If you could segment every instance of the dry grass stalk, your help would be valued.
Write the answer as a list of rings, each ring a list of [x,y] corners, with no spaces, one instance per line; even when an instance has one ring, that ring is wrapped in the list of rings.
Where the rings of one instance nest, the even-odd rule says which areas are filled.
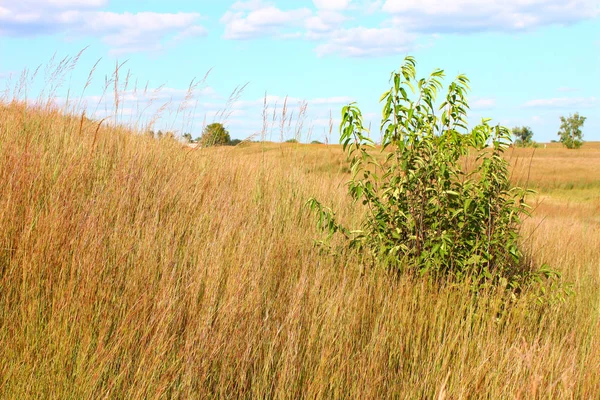
[[[344,157],[338,146],[281,146],[264,142],[270,121],[265,96],[261,144],[188,152],[177,141],[157,141],[120,126],[13,101],[0,104],[0,358],[0,398],[145,398],[149,397],[244,398],[597,398],[600,388],[596,365],[600,365],[600,218],[600,176],[600,145],[588,144],[578,152],[552,147],[535,151],[517,149],[513,155],[514,180],[526,179],[542,192],[535,213],[523,228],[526,233],[537,228],[528,245],[535,260],[549,263],[574,284],[576,295],[548,306],[540,306],[532,290],[515,299],[498,289],[474,295],[466,284],[441,286],[411,277],[393,277],[380,270],[365,270],[353,256],[326,257],[313,247],[311,238],[318,237],[311,215],[301,206],[310,195],[329,200],[343,223],[356,224],[363,209],[348,201],[343,184],[348,178]]]

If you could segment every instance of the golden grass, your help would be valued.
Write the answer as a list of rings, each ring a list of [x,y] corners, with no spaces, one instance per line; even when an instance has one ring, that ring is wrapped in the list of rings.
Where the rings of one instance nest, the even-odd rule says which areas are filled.
[[[528,291],[514,301],[500,290],[475,295],[463,284],[442,287],[407,277],[394,278],[379,270],[365,270],[350,257],[327,258],[311,245],[318,236],[313,218],[302,205],[312,195],[335,207],[342,221],[351,224],[360,219],[360,210],[348,200],[343,183],[348,177],[342,153],[337,146],[260,144],[210,150],[193,150],[167,139],[160,141],[119,128],[102,127],[96,122],[14,104],[0,106],[0,356],[0,398],[361,398],[597,398],[600,394],[600,203],[596,200],[600,186],[600,147],[586,144],[579,152],[554,148],[514,151],[515,180],[525,179],[544,192],[532,200],[537,207],[525,226],[526,242],[537,262],[548,262],[574,284],[575,296],[542,307],[535,301],[536,293]],[[583,190],[593,199],[570,200],[569,193]]]

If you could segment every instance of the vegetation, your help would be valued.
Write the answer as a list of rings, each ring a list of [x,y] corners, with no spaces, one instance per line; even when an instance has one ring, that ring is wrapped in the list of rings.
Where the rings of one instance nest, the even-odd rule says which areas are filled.
[[[158,139],[159,140],[167,139],[170,140],[175,140],[175,133],[174,133],[170,131],[164,132],[161,130],[156,131],[156,132],[153,130],[149,130],[145,132],[149,137]],[[189,134],[185,134],[182,138],[187,139],[186,135],[190,135]]]
[[[526,126],[520,127],[514,127],[512,130],[512,134],[515,138],[514,144],[518,147],[532,147],[537,144],[533,141],[533,132],[530,127]]]
[[[373,153],[373,143],[363,126],[361,112],[356,105],[348,105],[342,110],[341,139],[351,165],[352,177],[348,183],[349,193],[354,201],[367,205],[367,212],[359,230],[351,230],[337,223],[334,214],[314,198],[308,203],[318,214],[318,224],[328,232],[328,238],[339,232],[343,235],[349,248],[365,249],[374,263],[384,264],[398,270],[417,270],[421,275],[430,273],[435,276],[451,274],[454,278],[495,279],[509,277],[516,283],[524,269],[523,255],[519,248],[520,215],[526,212],[525,190],[510,185],[508,163],[502,156],[510,141],[510,132],[501,126],[491,127],[486,119],[470,132],[466,131],[468,105],[466,99],[468,79],[461,75],[450,86],[441,107],[441,117],[435,115],[436,94],[442,87],[443,71],[437,70],[427,79],[417,80],[414,58],[408,57],[400,70],[391,76],[392,88],[383,95],[382,152],[386,153],[382,163]],[[474,163],[467,172],[461,159],[468,155],[474,156]],[[407,93],[415,87],[417,92],[412,100]],[[492,143],[492,150],[488,151],[487,144]]]
[[[202,135],[197,141],[202,147],[206,147],[228,145],[231,141],[229,133],[221,123],[211,123],[204,128]]]
[[[580,116],[577,112],[573,115],[569,115],[566,119],[564,116],[560,116],[561,124],[558,134],[560,137],[560,141],[563,145],[569,149],[576,149],[580,148],[583,144],[583,134],[581,130],[587,117]]]
[[[139,132],[36,105],[6,99],[0,103],[0,389],[0,399],[55,398],[351,398],[596,398],[600,388],[596,365],[600,365],[600,276],[597,269],[600,256],[600,144],[590,143],[576,153],[553,144],[544,149],[519,148],[501,156],[510,161],[512,183],[529,185],[541,193],[528,198],[535,209],[522,225],[522,247],[538,264],[551,263],[573,287],[576,295],[550,302],[552,281],[524,287],[518,297],[501,285],[474,292],[469,281],[447,284],[367,267],[354,252],[339,252],[336,257],[324,257],[309,239],[318,235],[313,216],[302,205],[310,195],[328,200],[340,225],[357,227],[369,214],[368,206],[353,201],[344,185],[353,175],[339,146],[284,146],[268,143],[192,150],[175,140],[156,140]]]
[[[182,136],[183,140],[187,143],[192,143],[195,141],[192,139],[192,135],[189,133],[184,133]]]

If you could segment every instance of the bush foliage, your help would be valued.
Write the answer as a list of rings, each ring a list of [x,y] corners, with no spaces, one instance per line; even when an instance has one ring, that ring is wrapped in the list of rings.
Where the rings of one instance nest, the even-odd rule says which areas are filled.
[[[202,135],[198,141],[202,147],[218,146],[225,145],[229,144],[231,141],[230,134],[221,123],[213,123],[206,126],[203,131]]]
[[[512,132],[515,138],[514,144],[518,147],[536,147],[537,143],[533,139],[533,132],[529,126],[524,126],[520,127],[513,127]]]
[[[467,276],[492,279],[509,276],[513,281],[521,276],[525,262],[519,247],[520,216],[529,209],[523,200],[527,190],[510,185],[508,163],[502,156],[511,142],[511,131],[501,126],[491,126],[487,118],[469,132],[467,126],[467,104],[468,79],[461,74],[450,84],[441,106],[436,106],[437,95],[442,88],[443,70],[436,70],[426,79],[416,79],[416,61],[408,56],[401,68],[391,76],[392,88],[381,96],[383,111],[381,156],[377,156],[375,146],[364,127],[360,109],[353,103],[342,108],[341,141],[351,166],[352,178],[347,184],[350,196],[366,206],[366,215],[359,229],[351,230],[337,222],[334,212],[312,197],[307,203],[318,215],[318,226],[327,232],[327,238],[319,243],[327,244],[334,235],[340,234],[346,247],[358,250],[373,262],[401,271],[412,270],[422,274],[451,275],[460,278]],[[465,157],[473,158],[473,166],[465,168]]]
[[[578,113],[573,114],[568,117],[560,116],[561,123],[558,135],[562,144],[569,149],[579,149],[583,144],[583,134],[581,130],[587,117],[580,116]]]

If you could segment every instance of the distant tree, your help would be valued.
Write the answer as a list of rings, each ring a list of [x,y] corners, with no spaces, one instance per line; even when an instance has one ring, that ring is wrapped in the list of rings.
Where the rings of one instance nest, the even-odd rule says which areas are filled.
[[[312,143],[310,144],[324,144],[321,142],[316,140],[314,140],[310,142]]]
[[[234,139],[232,140],[228,143],[231,146],[235,146],[241,143],[243,141],[239,139]]]
[[[558,134],[560,138],[560,142],[566,147],[570,149],[576,149],[581,147],[583,143],[583,135],[581,128],[584,124],[586,117],[581,116],[577,113],[566,118],[562,116],[560,117],[561,125]]]
[[[206,126],[203,131],[202,135],[199,139],[199,143],[204,147],[227,145],[231,140],[229,133],[224,127],[221,123],[213,123]]]
[[[193,141],[192,136],[190,133],[184,133],[182,136],[185,142],[190,143],[194,142]]]
[[[516,146],[521,147],[528,147],[533,146],[535,142],[532,141],[533,136],[533,132],[530,127],[526,126],[516,127],[512,128],[512,133],[515,138],[514,142]]]
[[[298,143],[298,140],[294,138],[293,138],[286,140],[285,143]]]

